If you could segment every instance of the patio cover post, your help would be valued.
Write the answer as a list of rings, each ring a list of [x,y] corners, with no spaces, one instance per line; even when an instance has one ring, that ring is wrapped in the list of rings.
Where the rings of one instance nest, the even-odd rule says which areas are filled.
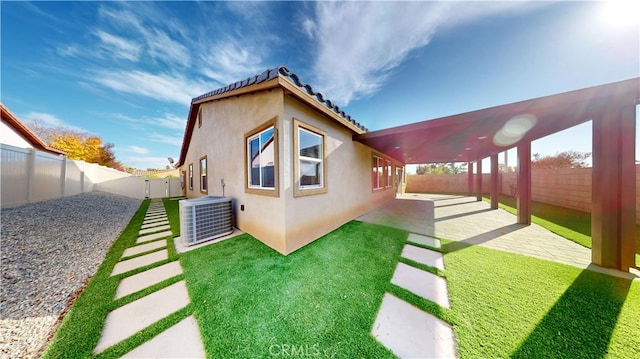
[[[491,209],[497,209],[498,207],[499,194],[498,185],[499,172],[498,167],[498,155],[493,153],[490,157],[491,163],[491,178],[490,191],[491,205]]]
[[[601,114],[594,116],[592,121],[593,131],[592,208],[592,263],[603,267],[612,268],[627,272],[635,263],[635,200],[636,196],[635,159],[635,104],[624,104],[617,107],[612,106],[603,110]]]
[[[483,177],[482,170],[482,159],[478,159],[476,162],[476,201],[481,201],[482,199],[482,179],[483,181],[482,175]]]
[[[517,180],[517,222],[521,224],[531,225],[531,141],[526,141],[517,146],[518,171]]]
[[[468,176],[468,196],[472,196],[473,194],[473,181],[474,175],[473,166],[473,162],[467,162],[467,166],[468,172],[467,170]]]

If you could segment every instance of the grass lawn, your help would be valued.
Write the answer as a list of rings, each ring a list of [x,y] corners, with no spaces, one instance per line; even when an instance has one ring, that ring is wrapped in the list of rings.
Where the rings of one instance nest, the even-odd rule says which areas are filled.
[[[634,282],[539,259],[443,240],[446,271],[424,268],[447,277],[452,309],[442,308],[389,283],[394,270],[399,258],[408,233],[396,229],[352,221],[288,256],[282,256],[247,234],[182,254],[170,253],[180,260],[192,302],[180,318],[193,313],[198,322],[208,357],[272,357],[295,351],[302,356],[353,357],[394,357],[369,334],[385,290],[452,324],[457,338],[459,354],[463,358],[514,357],[599,357],[632,358],[640,355],[640,282]],[[118,281],[107,276],[124,248],[119,243],[130,241],[128,228],[114,245],[100,269],[65,318],[45,357],[89,357],[96,344],[107,313],[114,307],[112,300]],[[161,330],[160,325],[104,353],[103,357],[118,357]],[[164,201],[174,233],[178,230],[177,201]],[[137,231],[142,221],[143,207],[128,225]]]
[[[532,217],[531,221],[559,235],[588,248],[592,247],[591,230],[591,214],[586,212],[579,211],[567,208],[544,203],[532,201],[531,205]],[[516,203],[516,197],[501,195],[499,199],[499,207],[517,216]],[[636,266],[640,266],[640,225],[636,225]],[[484,197],[485,201],[490,201],[489,197]]]

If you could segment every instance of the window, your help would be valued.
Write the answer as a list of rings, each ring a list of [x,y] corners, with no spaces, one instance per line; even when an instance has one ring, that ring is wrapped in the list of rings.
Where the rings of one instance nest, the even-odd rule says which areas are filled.
[[[191,190],[193,190],[193,164],[189,164],[189,168],[188,173],[189,177],[188,182],[190,191]]]
[[[325,133],[313,127],[294,119],[294,186],[294,197],[323,193],[327,193],[326,184]]]
[[[277,175],[277,133],[274,119],[264,124],[253,131],[245,134],[246,152],[245,150],[246,166],[246,185],[245,192],[274,196],[279,197]]]
[[[204,193],[208,193],[207,174],[207,157],[205,156],[200,159],[200,191]]]
[[[202,110],[203,109],[199,108],[197,117],[198,123],[198,124],[199,129],[202,125]]]
[[[374,155],[372,158],[372,179],[373,189],[375,190],[383,188],[383,170],[384,170],[382,158]]]
[[[387,160],[386,161],[386,186],[387,188],[392,187],[393,183],[392,178],[392,168],[391,161]]]

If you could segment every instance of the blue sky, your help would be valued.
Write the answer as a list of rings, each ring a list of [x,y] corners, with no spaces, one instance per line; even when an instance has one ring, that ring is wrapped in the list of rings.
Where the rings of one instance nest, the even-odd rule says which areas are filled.
[[[196,96],[283,64],[370,129],[380,129],[640,76],[640,25],[631,8],[612,7],[602,2],[185,2],[1,2],[1,101],[24,121],[38,119],[50,125],[62,125],[91,132],[114,144],[117,160],[135,168],[166,167],[168,157],[178,158],[190,100]],[[590,125],[585,125],[566,133],[533,143],[533,153],[550,154],[569,149],[590,151]]]

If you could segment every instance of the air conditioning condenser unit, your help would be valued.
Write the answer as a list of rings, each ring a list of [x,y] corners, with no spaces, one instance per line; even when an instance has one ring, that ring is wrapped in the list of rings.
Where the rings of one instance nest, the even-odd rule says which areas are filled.
[[[233,232],[232,209],[232,199],[228,197],[212,196],[207,196],[198,198],[179,201],[179,206],[181,239],[185,246],[189,246],[230,234]]]

